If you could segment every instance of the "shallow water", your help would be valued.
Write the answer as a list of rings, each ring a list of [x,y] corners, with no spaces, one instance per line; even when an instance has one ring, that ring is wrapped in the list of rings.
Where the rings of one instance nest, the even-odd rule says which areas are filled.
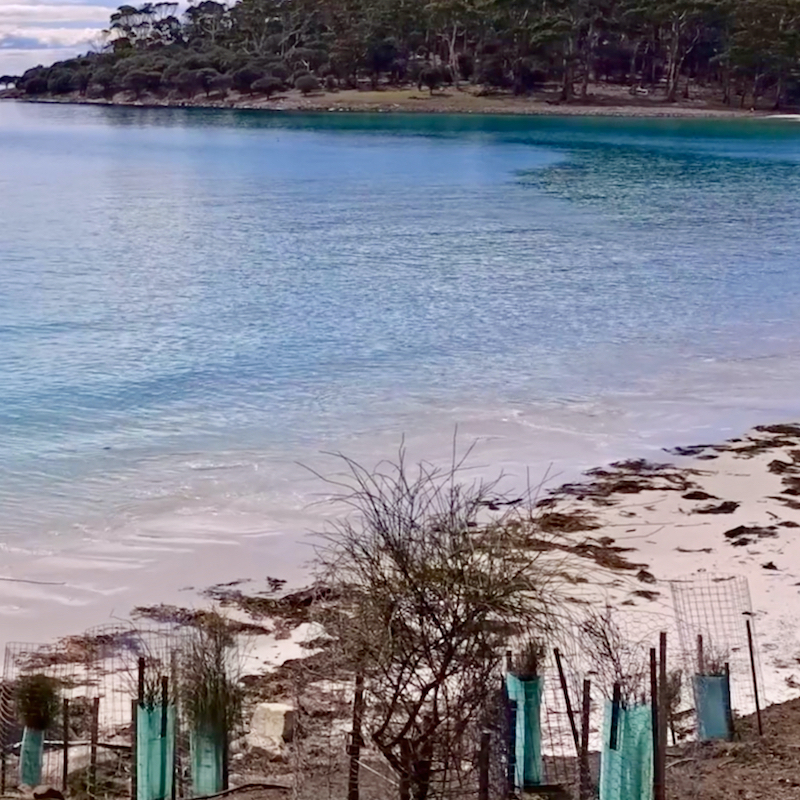
[[[81,107],[2,103],[0,107],[0,542],[4,555],[0,576],[44,583],[0,582],[0,609],[9,621],[50,630],[41,610],[56,601],[82,619],[122,611],[142,596],[165,597],[183,586],[249,575],[280,574],[295,578],[308,549],[294,543],[331,512],[313,504],[327,489],[296,461],[328,473],[337,466],[320,451],[341,450],[369,463],[393,454],[404,434],[413,456],[447,459],[456,426],[462,446],[476,440],[475,473],[507,469],[509,488],[545,474],[562,475],[625,455],[655,455],[662,446],[730,436],[754,423],[798,416],[800,409],[800,129],[790,121],[709,121],[357,115]]]

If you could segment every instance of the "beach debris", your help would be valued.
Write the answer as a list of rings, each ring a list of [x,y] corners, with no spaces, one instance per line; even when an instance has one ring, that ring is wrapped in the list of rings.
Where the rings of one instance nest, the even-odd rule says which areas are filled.
[[[710,505],[695,509],[694,513],[703,514],[730,514],[736,511],[741,503],[734,501],[725,501],[717,505]]]
[[[642,568],[636,575],[637,580],[644,583],[652,584],[657,582],[655,576],[650,572]]]
[[[701,445],[682,446],[678,446],[671,448],[663,448],[664,451],[672,455],[691,457],[701,455],[706,449],[712,449],[716,446],[707,444],[699,444]]]
[[[780,459],[775,459],[768,464],[767,469],[774,474],[785,474],[788,472],[795,472],[797,468],[794,463],[778,460]]]
[[[725,538],[728,539],[733,546],[743,546],[751,544],[755,539],[774,538],[778,536],[776,526],[769,526],[765,527],[759,526],[746,526],[742,525],[729,530],[724,533]]]
[[[763,564],[762,563],[762,568],[768,570],[778,570],[778,567],[771,561],[770,561]]]
[[[565,513],[561,512],[549,512],[541,514],[536,520],[538,528],[544,532],[559,532],[566,533],[598,529],[600,525],[596,517],[583,510],[578,510]]]
[[[650,462],[644,459],[637,459],[611,463],[608,467],[589,470],[586,474],[591,480],[585,482],[565,484],[551,493],[557,497],[573,497],[580,501],[589,500],[598,505],[608,506],[620,502],[621,498],[613,498],[613,495],[637,494],[644,491],[675,491],[686,492],[698,488],[690,477],[699,473],[695,470],[676,467],[670,464]]]
[[[682,499],[693,500],[711,500],[720,499],[715,496],[704,491],[700,490],[695,490],[682,495]]]

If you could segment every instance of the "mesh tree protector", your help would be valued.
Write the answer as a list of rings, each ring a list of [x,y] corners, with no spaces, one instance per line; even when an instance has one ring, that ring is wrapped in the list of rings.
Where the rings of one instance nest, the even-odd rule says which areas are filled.
[[[224,739],[218,732],[202,731],[192,731],[191,736],[191,766],[193,795],[197,797],[214,794],[223,790],[223,756],[225,744]]]
[[[693,680],[693,685],[700,740],[721,739],[729,739],[731,735],[730,725],[731,713],[730,682],[727,676],[707,675],[694,675]]]
[[[137,800],[166,800],[172,796],[173,771],[175,740],[175,706],[169,705],[166,710],[166,721],[163,708],[160,704],[152,707],[139,705],[137,709],[137,745],[136,749],[137,763]]]
[[[44,732],[27,727],[24,728],[20,752],[20,784],[35,787],[41,783],[43,756]]]
[[[603,747],[601,757],[600,788],[599,794],[600,800],[653,800],[653,745],[652,714],[650,705],[635,705],[627,708],[619,707],[618,714],[615,749],[610,748],[613,710],[613,704],[608,700],[605,708],[603,732]]]
[[[516,710],[515,750],[516,762],[514,777],[514,786],[518,789],[542,784],[541,720],[540,715],[541,701],[543,689],[543,679],[539,677],[523,680],[511,674],[506,674],[506,687],[509,700],[516,701]]]

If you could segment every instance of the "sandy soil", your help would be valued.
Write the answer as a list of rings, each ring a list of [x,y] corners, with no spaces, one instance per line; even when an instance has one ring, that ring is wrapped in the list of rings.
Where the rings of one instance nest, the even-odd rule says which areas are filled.
[[[294,90],[269,99],[232,92],[224,99],[197,97],[192,100],[148,97],[137,101],[129,93],[118,93],[112,100],[89,100],[76,94],[55,98],[41,98],[35,102],[56,102],[144,106],[201,107],[296,111],[474,114],[615,116],[637,117],[728,118],[743,118],[774,113],[765,109],[757,110],[730,108],[719,102],[716,92],[698,89],[690,99],[681,98],[677,103],[665,103],[660,94],[633,97],[626,86],[593,86],[586,100],[576,99],[568,103],[559,102],[555,92],[541,92],[525,97],[515,97],[509,94],[483,94],[475,87],[449,88],[431,93],[415,88],[384,88],[377,90],[343,90],[332,93],[324,92],[304,96]],[[0,97],[19,98],[19,92],[0,92]]]

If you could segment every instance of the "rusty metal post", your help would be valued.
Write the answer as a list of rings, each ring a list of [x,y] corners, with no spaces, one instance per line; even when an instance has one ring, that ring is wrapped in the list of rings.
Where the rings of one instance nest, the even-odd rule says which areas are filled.
[[[590,714],[591,710],[591,681],[585,678],[583,682],[581,725],[581,738],[579,760],[579,768],[580,796],[581,800],[587,800],[592,797],[591,777],[588,758]]]
[[[749,617],[746,621],[748,644],[750,660],[751,672],[756,710],[758,732],[760,736],[763,735],[763,729],[759,695],[758,690],[757,673],[756,669],[754,643],[753,639],[752,626]]]
[[[63,699],[63,752],[62,785],[62,792],[66,794],[68,786],[69,760],[69,698]]]

